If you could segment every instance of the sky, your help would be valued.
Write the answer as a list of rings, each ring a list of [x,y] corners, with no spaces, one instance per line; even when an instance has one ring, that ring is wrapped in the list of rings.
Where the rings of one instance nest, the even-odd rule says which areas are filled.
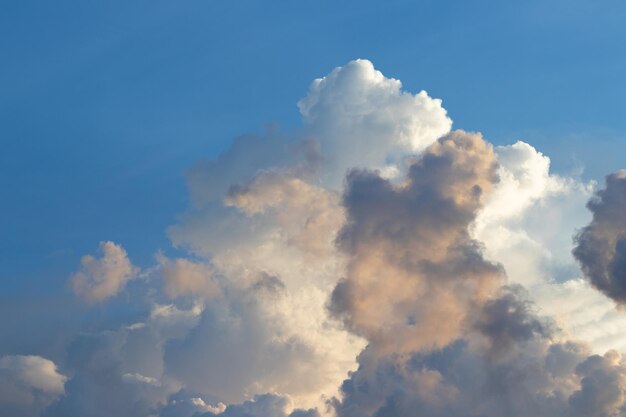
[[[474,416],[623,415],[626,384],[624,314],[619,308],[625,301],[626,178],[622,172],[626,150],[626,4],[622,1],[298,1],[61,1],[6,2],[0,6],[0,237],[0,392],[0,414],[12,416],[249,416],[254,417],[455,415],[470,409]],[[484,381],[482,393],[466,381]]]

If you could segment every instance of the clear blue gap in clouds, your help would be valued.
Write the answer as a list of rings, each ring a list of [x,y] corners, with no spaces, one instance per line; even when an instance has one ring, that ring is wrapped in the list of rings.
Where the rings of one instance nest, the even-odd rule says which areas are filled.
[[[63,292],[68,273],[77,267],[81,255],[95,251],[100,240],[121,242],[137,265],[150,265],[155,249],[171,249],[164,230],[187,205],[183,171],[197,159],[214,157],[240,133],[261,131],[270,122],[289,130],[297,128],[299,119],[295,103],[304,95],[311,80],[354,58],[370,58],[386,75],[401,79],[408,91],[428,90],[432,96],[441,98],[458,128],[482,131],[494,143],[507,143],[522,137],[552,157],[558,169],[568,172],[577,164],[588,166],[586,174],[594,178],[623,164],[626,147],[626,28],[626,4],[622,1],[536,1],[516,2],[478,1],[273,1],[201,0],[181,2],[165,1],[39,1],[5,2],[0,7],[0,142],[0,237],[0,287],[4,293]]]

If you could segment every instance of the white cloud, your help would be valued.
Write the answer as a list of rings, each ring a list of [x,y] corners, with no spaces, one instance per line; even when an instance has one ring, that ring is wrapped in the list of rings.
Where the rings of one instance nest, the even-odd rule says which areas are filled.
[[[308,132],[321,143],[321,154],[329,162],[323,177],[340,185],[347,170],[353,168],[377,168],[393,172],[395,164],[401,164],[405,156],[419,152],[449,131],[452,123],[441,104],[441,100],[431,98],[424,90],[415,95],[404,91],[399,80],[386,77],[367,60],[359,59],[334,69],[330,74],[313,82],[306,97],[301,100],[298,105]]]
[[[331,291],[346,266],[344,255],[336,251],[334,241],[345,219],[339,191],[346,171],[355,166],[380,168],[389,176],[397,176],[406,169],[404,158],[418,152],[449,131],[451,123],[439,100],[431,98],[423,91],[415,95],[402,91],[400,82],[382,75],[368,60],[357,60],[335,69],[327,76],[312,83],[307,96],[298,103],[304,122],[306,140],[290,140],[272,131],[263,138],[240,138],[220,159],[195,166],[189,177],[190,192],[197,204],[169,232],[175,245],[189,248],[198,256],[208,259],[225,282],[228,299],[224,308],[207,309],[196,332],[184,345],[184,353],[170,356],[189,360],[188,375],[191,387],[209,394],[219,392],[228,400],[244,399],[246,395],[274,390],[290,394],[299,405],[314,405],[322,394],[333,395],[343,378],[355,365],[354,359],[363,345],[362,341],[344,331],[328,317],[325,307]],[[225,363],[248,364],[246,370],[232,372],[232,387],[208,376],[210,363],[220,366]],[[255,296],[255,303],[241,302],[253,291],[268,287],[261,282],[276,283],[278,291],[266,296]],[[209,334],[221,334],[225,348],[208,341]],[[266,362],[263,368],[257,369],[249,363],[250,358]],[[246,336],[246,343],[257,347],[252,352],[242,346],[240,338]],[[284,362],[269,366],[275,354]],[[178,379],[185,380],[184,372],[178,372]],[[220,193],[226,206],[219,206]]]

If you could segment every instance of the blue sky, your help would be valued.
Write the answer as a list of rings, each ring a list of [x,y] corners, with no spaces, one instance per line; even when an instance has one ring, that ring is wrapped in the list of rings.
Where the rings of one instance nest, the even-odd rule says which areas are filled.
[[[564,417],[619,415],[626,409],[626,269],[626,170],[626,105],[626,2],[622,0],[569,1],[369,0],[25,0],[0,2],[0,415],[27,417],[249,417],[459,416]]]
[[[385,75],[402,80],[406,91],[427,90],[431,96],[441,98],[457,128],[480,131],[495,144],[505,144],[522,137],[552,158],[556,171],[575,172],[583,165],[585,178],[598,178],[623,164],[626,147],[626,25],[626,4],[621,1],[382,1],[113,1],[5,1],[0,7],[0,92],[0,200],[3,204],[0,219],[0,284],[3,294],[66,292],[65,281],[81,257],[104,239],[123,243],[138,265],[150,265],[156,249],[171,250],[165,230],[188,205],[183,173],[195,160],[215,157],[236,135],[258,132],[271,123],[289,131],[300,125],[296,104],[312,80],[355,58],[369,58]]]

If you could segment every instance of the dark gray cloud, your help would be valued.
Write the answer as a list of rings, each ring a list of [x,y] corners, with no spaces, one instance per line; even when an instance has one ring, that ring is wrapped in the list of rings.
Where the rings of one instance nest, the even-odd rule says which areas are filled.
[[[500,296],[486,302],[478,316],[475,326],[490,342],[490,353],[496,357],[502,357],[509,353],[518,346],[520,342],[531,340],[538,337],[551,335],[551,323],[547,320],[543,320],[531,313],[532,305],[525,297],[525,291],[520,287],[510,287],[504,289]]]
[[[590,200],[587,206],[593,214],[593,218],[590,224],[581,230],[575,239],[576,243],[573,253],[591,284],[618,303],[626,303],[626,171],[619,171],[606,177],[606,188],[598,192],[594,199]]]
[[[424,154],[411,166],[405,183],[395,185],[379,176],[376,172],[354,171],[349,174],[344,199],[348,221],[338,239],[339,246],[349,257],[347,276],[334,290],[330,308],[335,315],[343,319],[348,328],[367,339],[374,350],[400,352],[445,345],[458,337],[463,323],[471,316],[475,306],[481,305],[503,282],[504,276],[500,267],[484,260],[480,253],[480,245],[470,237],[468,229],[483,201],[485,195],[497,180],[495,156],[492,148],[480,135],[458,131],[446,136],[425,150]]]

